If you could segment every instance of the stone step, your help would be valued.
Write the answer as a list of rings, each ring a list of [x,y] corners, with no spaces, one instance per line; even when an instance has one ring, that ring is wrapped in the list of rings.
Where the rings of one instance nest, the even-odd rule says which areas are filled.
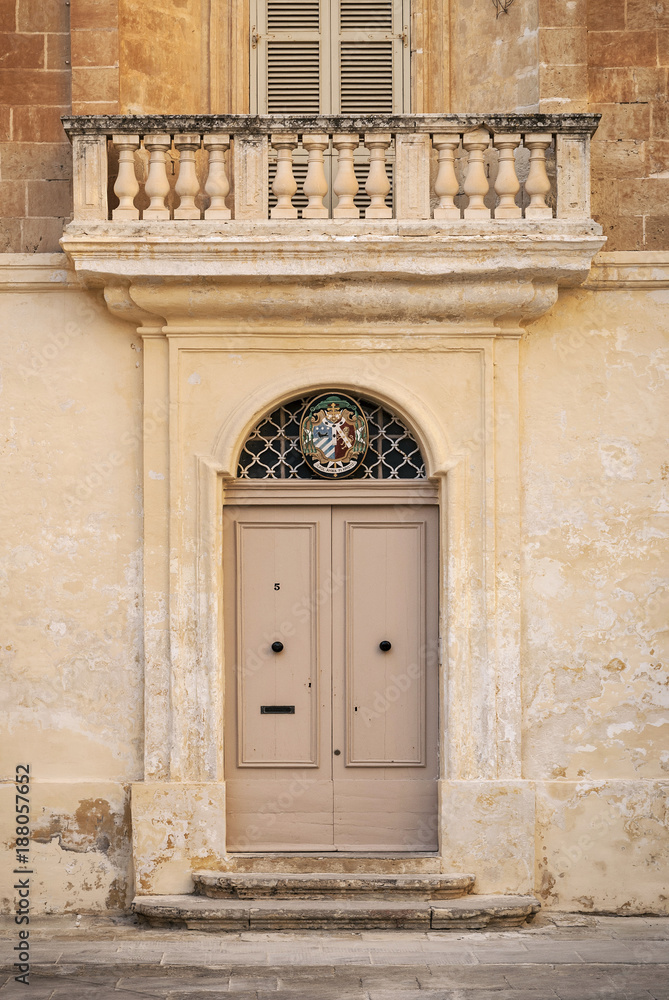
[[[192,872],[196,893],[211,898],[263,899],[267,898],[286,899],[298,897],[302,899],[357,897],[376,895],[391,897],[406,896],[425,899],[447,899],[464,895],[473,890],[475,875],[448,873],[435,874],[355,873],[281,873],[271,872],[259,873],[217,872],[204,870]]]
[[[334,899],[263,899],[259,900],[215,899],[194,895],[172,896],[137,896],[133,902],[133,908],[142,921],[154,926],[177,926],[208,932],[251,930],[262,931],[348,929],[479,929],[485,927],[517,927],[533,917],[540,907],[538,900],[530,896],[468,896],[448,901],[431,901],[412,897],[392,898],[379,896],[363,899],[342,898]]]
[[[363,855],[353,852],[334,852],[254,853],[239,853],[230,855],[220,861],[219,869],[232,872],[279,873],[391,873],[404,874],[421,873],[440,873],[442,861],[438,855],[412,852],[401,853],[369,852]]]

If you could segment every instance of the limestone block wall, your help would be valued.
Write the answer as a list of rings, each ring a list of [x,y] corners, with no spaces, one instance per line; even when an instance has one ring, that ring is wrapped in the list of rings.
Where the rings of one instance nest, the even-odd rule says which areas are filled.
[[[593,215],[602,225],[608,240],[607,250],[648,250],[665,249],[669,243],[669,5],[648,0],[627,0],[623,3],[609,3],[604,0],[588,0],[587,12],[588,97],[590,110],[602,112],[602,121],[592,145],[593,195]]]
[[[0,582],[3,610],[3,635],[0,650],[0,690],[2,694],[0,810],[4,856],[0,868],[0,908],[13,907],[12,875],[15,764],[30,763],[35,911],[124,909],[132,885],[128,786],[143,775],[142,565],[141,560],[141,352],[132,328],[111,318],[100,293],[85,293],[71,286],[60,255],[39,255],[41,268],[25,255],[29,286],[0,266],[2,323],[1,461],[2,471]]]
[[[60,116],[71,110],[70,7],[62,0],[36,3],[31,0],[8,0],[0,6],[0,177],[0,252],[51,252],[57,250],[64,223],[71,217],[71,149],[62,130]]]
[[[604,116],[592,146],[593,216],[603,225],[609,250],[666,250],[669,240],[669,103],[667,81],[669,70],[669,7],[654,0],[522,0],[496,19],[493,5],[472,0],[422,0],[412,11],[412,106],[415,112],[434,111],[598,111]],[[47,0],[6,0],[0,13],[3,55],[0,64],[0,252],[49,252],[57,250],[63,222],[70,214],[71,151],[64,139],[59,116],[68,113],[246,113],[248,109],[248,8],[246,2],[187,0]]]

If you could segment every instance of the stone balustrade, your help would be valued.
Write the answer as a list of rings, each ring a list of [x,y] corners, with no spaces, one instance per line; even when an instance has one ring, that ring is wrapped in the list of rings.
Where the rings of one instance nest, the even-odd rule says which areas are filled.
[[[433,220],[438,227],[463,221],[585,219],[590,217],[589,143],[599,121],[599,115],[469,115],[371,116],[358,118],[281,116],[114,117],[100,116],[63,118],[64,126],[74,148],[74,222],[95,220],[165,222],[185,220],[222,223],[228,220],[363,219]]]

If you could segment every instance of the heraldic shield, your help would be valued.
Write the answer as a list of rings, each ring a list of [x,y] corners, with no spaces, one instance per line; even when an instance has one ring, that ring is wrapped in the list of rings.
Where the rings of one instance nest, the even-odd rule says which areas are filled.
[[[314,473],[324,478],[338,478],[350,476],[359,468],[367,452],[369,441],[369,432],[366,418],[360,406],[350,397],[331,391],[310,401],[303,412],[300,429],[300,447],[305,460]]]

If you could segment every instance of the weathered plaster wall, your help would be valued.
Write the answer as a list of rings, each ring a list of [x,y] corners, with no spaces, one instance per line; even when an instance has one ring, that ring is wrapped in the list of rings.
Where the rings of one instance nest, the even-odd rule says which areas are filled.
[[[536,887],[546,905],[567,909],[637,912],[663,910],[669,897],[666,872],[669,855],[669,685],[667,635],[669,604],[666,576],[669,548],[669,466],[667,462],[669,291],[564,291],[554,309],[530,329],[522,345],[521,387],[522,437],[523,602],[522,663],[524,716],[523,777],[536,780]]]
[[[513,6],[508,15],[495,16],[495,9],[492,3],[481,3],[477,0],[451,0],[451,35],[450,39],[451,79],[451,106],[448,110],[455,112],[491,112],[498,111],[537,112],[539,108],[539,83],[538,0],[526,0]]]
[[[209,4],[195,0],[119,0],[120,66],[120,107],[123,114],[201,114],[210,111],[209,88]]]
[[[2,293],[2,463],[0,589],[5,616],[0,662],[3,721],[0,736],[3,783],[13,776],[15,763],[29,762],[36,785],[33,795],[33,826],[40,871],[48,888],[34,900],[39,907],[99,909],[124,905],[129,877],[128,783],[142,775],[141,504],[139,465],[141,449],[141,353],[131,328],[112,319],[99,295],[72,289],[17,290]],[[2,790],[12,800],[2,812],[8,823],[13,815],[13,783]],[[13,846],[11,835],[4,835],[3,847]]]
[[[521,376],[523,520],[523,690],[525,711],[524,778],[664,778],[669,768],[669,675],[667,671],[667,625],[669,605],[665,574],[669,552],[669,467],[667,463],[669,291],[592,291],[563,291],[555,308],[531,328],[523,342]]]

